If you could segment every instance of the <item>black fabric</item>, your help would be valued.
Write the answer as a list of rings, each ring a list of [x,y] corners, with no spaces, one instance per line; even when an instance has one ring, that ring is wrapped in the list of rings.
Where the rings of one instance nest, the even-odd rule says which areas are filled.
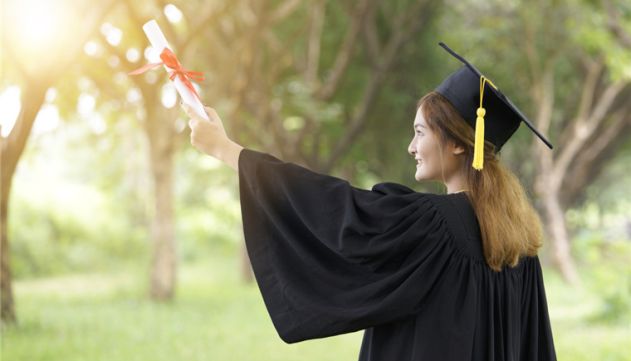
[[[369,190],[355,187],[343,179],[314,172],[291,162],[284,162],[271,155],[245,148],[239,156],[239,188],[245,241],[255,277],[274,326],[282,340],[288,343],[331,336],[365,329],[359,360],[556,360],[540,265],[537,257],[526,258],[515,268],[496,273],[487,266],[481,253],[477,221],[464,193],[441,195],[417,192],[397,183],[378,183]]]

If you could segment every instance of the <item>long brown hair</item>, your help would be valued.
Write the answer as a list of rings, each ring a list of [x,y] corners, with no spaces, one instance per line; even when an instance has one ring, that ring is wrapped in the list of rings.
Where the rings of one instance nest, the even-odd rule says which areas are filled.
[[[422,104],[422,113],[428,125],[444,145],[449,140],[465,149],[461,172],[466,175],[466,183],[467,195],[473,206],[480,226],[484,253],[487,264],[496,271],[501,271],[504,265],[516,266],[522,255],[534,256],[542,245],[542,230],[541,221],[518,178],[500,162],[492,143],[485,141],[484,148],[484,167],[480,172],[472,168],[474,137],[474,129],[468,125],[447,99],[438,92],[429,92],[417,102],[417,110]]]

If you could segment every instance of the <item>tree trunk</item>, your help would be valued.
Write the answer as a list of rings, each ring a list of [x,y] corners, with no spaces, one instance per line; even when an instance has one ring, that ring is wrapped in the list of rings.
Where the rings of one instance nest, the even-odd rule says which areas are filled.
[[[27,143],[33,125],[40,108],[44,101],[48,82],[39,83],[24,87],[21,98],[21,110],[14,127],[7,138],[0,137],[0,179],[0,186],[1,190],[0,197],[0,231],[1,235],[0,254],[0,290],[1,294],[0,303],[2,324],[17,324],[17,318],[15,314],[10,263],[10,255],[8,235],[8,209],[10,191],[14,174],[19,160]]]
[[[571,254],[570,240],[565,220],[564,212],[558,197],[558,192],[545,192],[542,194],[543,208],[545,214],[544,221],[545,227],[552,239],[552,258],[554,263],[566,281],[572,285],[577,285],[581,282],[578,274],[574,260]]]
[[[545,159],[551,158],[547,148],[537,155],[539,159],[544,159],[544,161],[539,161],[535,178],[535,190],[542,202],[542,210],[544,214],[542,221],[547,234],[550,238],[552,245],[552,255],[553,263],[567,283],[574,285],[580,284],[580,279],[571,253],[570,240],[566,222],[564,209],[560,201],[560,195],[559,188],[554,184],[560,184],[560,180],[551,180],[552,167],[546,165],[552,162],[546,162]],[[545,148],[538,144],[538,148]]]
[[[3,179],[1,206],[0,211],[0,231],[1,235],[0,254],[0,268],[1,316],[1,320],[2,324],[15,324],[17,321],[15,314],[12,288],[10,262],[10,254],[8,244],[7,223],[8,197],[9,191],[5,192],[4,180]],[[2,149],[0,156],[5,157],[4,149]]]
[[[149,140],[151,169],[154,183],[154,196],[155,212],[152,219],[151,230],[152,252],[150,288],[150,296],[153,300],[166,301],[173,299],[175,286],[177,259],[174,234],[173,203],[173,157],[175,132],[169,115],[170,111],[151,111],[147,108],[146,131]],[[159,102],[150,105],[151,107],[162,106]],[[167,114],[159,117],[158,114]]]
[[[546,233],[551,239],[553,252],[552,257],[555,265],[568,284],[578,284],[579,278],[573,259],[570,253],[570,240],[568,236],[567,226],[564,215],[564,211],[560,203],[560,190],[564,173],[559,174],[555,169],[556,163],[551,151],[541,143],[539,139],[533,139],[532,148],[536,158],[536,167],[534,183],[536,192],[543,202],[543,210],[545,214],[542,220]],[[550,128],[552,117],[552,111],[554,107],[554,74],[551,68],[547,68],[533,85],[532,89],[537,111],[536,122],[538,129],[545,134]]]

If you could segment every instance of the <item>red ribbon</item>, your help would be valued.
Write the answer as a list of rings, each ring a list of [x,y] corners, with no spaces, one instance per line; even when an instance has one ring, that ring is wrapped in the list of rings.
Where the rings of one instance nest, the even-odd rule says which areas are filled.
[[[192,83],[191,84],[191,79],[198,81],[203,81],[204,77],[203,73],[184,69],[173,52],[168,48],[165,47],[159,56],[163,62],[146,64],[140,68],[128,73],[130,75],[134,75],[141,74],[147,71],[163,65],[167,66],[171,71],[169,75],[169,79],[173,81],[176,76],[178,76],[185,86],[201,101],[201,100]]]

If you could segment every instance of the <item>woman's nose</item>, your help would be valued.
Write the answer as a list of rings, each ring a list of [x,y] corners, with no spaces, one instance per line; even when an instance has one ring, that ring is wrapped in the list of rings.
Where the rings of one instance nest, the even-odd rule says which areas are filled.
[[[413,140],[409,145],[408,148],[408,153],[413,156],[414,156],[415,150],[413,146],[414,144]]]

